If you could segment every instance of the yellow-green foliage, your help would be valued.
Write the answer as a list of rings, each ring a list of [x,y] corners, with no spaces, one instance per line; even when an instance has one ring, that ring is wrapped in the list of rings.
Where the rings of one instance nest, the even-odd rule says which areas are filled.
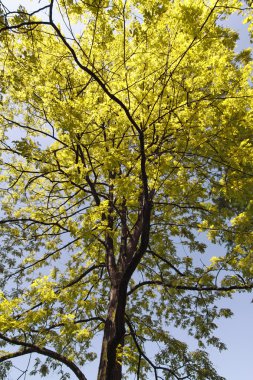
[[[172,324],[185,329],[197,339],[202,349],[206,341],[222,349],[221,343],[213,337],[214,318],[228,313],[211,307],[219,293],[198,292],[201,287],[250,286],[253,272],[252,227],[253,210],[252,87],[251,48],[237,54],[234,49],[238,39],[237,32],[222,26],[221,20],[238,11],[252,29],[252,10],[239,10],[244,5],[238,0],[146,0],[84,1],[60,0],[53,14],[58,18],[55,25],[39,23],[40,12],[29,17],[22,11],[8,17],[8,28],[2,18],[0,62],[2,94],[0,108],[1,132],[1,227],[4,265],[0,306],[0,331],[8,336],[42,346],[47,345],[78,364],[94,359],[93,338],[103,329],[106,318],[111,284],[107,242],[111,242],[115,261],[120,269],[123,249],[136,254],[142,238],[141,222],[146,193],[152,202],[149,244],[130,282],[126,314],[130,321],[124,347],[118,344],[118,362],[127,365],[130,372],[136,372],[141,361],[143,378],[152,367],[138,351],[131,335],[135,331],[141,348],[145,351],[144,338],[159,342],[163,348],[157,355],[157,364],[170,366],[175,373],[193,379],[219,379],[204,353],[198,350],[188,354],[186,344],[173,339],[169,330]],[[223,256],[204,259],[206,266],[202,266],[197,255],[206,251],[200,232],[207,233],[211,242],[228,244]],[[134,288],[140,281],[151,281],[150,286]],[[197,293],[190,293],[195,286]]]

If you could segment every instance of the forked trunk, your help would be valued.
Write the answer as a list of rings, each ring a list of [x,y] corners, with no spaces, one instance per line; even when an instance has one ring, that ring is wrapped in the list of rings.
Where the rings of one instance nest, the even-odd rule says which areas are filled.
[[[119,285],[111,288],[110,296],[110,300],[107,319],[105,324],[100,361],[98,376],[97,380],[121,380],[122,376],[122,369],[120,353],[124,345],[125,323],[126,290],[127,286],[125,285]]]

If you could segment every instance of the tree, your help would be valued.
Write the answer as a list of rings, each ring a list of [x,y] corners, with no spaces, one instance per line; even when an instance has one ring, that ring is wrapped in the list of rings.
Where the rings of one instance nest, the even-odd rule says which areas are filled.
[[[253,176],[252,121],[251,50],[247,49],[237,54],[234,50],[239,34],[221,25],[220,21],[234,12],[241,13],[249,23],[253,11],[236,0],[148,0],[116,0],[112,2],[105,0],[51,0],[28,12],[23,6],[11,12],[3,2],[1,8],[1,169],[1,270],[0,337],[2,348],[0,361],[10,366],[13,358],[33,353],[47,357],[43,363],[40,356],[36,357],[32,373],[47,375],[50,368],[57,371],[61,379],[67,378],[60,365],[65,364],[80,380],[88,379],[84,365],[99,355],[98,380],[118,380],[134,374],[136,379],[221,379],[210,362],[204,347],[211,344],[221,350],[225,347],[214,334],[216,318],[231,316],[230,310],[214,306],[217,299],[231,295],[233,291],[249,291],[252,287],[253,256],[252,247]],[[213,243],[226,245],[224,256],[205,258],[206,245],[203,241],[204,232]],[[173,336],[178,327],[197,340],[198,348],[192,351],[186,343]]]

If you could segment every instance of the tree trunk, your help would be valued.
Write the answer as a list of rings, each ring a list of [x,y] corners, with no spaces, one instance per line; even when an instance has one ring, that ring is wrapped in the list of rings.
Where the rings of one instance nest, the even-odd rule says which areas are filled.
[[[102,346],[99,369],[98,376],[97,380],[121,380],[122,376],[122,366],[120,357],[117,358],[117,354],[122,350],[124,345],[125,323],[125,311],[126,301],[127,285],[120,284],[116,286],[112,286],[110,293],[110,299],[107,319],[105,325]]]

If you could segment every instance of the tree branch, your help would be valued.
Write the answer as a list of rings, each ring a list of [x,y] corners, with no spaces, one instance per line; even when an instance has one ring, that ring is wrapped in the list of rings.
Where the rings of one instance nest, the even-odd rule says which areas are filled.
[[[20,353],[19,355],[16,351],[16,356],[15,356],[15,352],[13,357],[15,357],[19,356],[24,355],[28,353],[37,353],[47,357],[49,357],[58,361],[64,364],[70,369],[71,369],[79,380],[87,380],[87,379],[76,364],[71,361],[64,356],[50,349],[46,348],[42,348],[34,344],[19,341],[18,339],[14,338],[9,338],[4,335],[0,332],[0,339],[1,339],[8,343],[12,345],[17,345],[25,348],[23,349],[25,350],[19,351]],[[0,357],[0,363],[11,358],[7,355],[3,357]]]
[[[128,296],[135,292],[137,289],[147,285],[150,286],[157,285],[162,286],[166,288],[181,290],[197,291],[198,292],[206,291],[211,292],[209,291],[226,292],[230,292],[234,290],[249,290],[253,289],[253,284],[238,285],[224,286],[200,286],[174,285],[171,283],[166,283],[160,280],[152,281],[153,280],[148,280],[139,283],[135,286],[130,289],[127,294]]]

